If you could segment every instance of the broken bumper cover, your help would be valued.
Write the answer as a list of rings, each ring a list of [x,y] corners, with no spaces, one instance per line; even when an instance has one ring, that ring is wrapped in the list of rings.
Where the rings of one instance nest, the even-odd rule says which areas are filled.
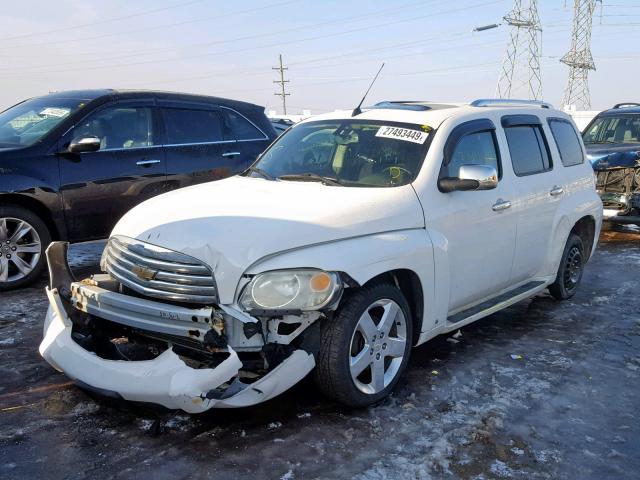
[[[44,338],[39,347],[41,356],[55,368],[64,373],[79,384],[100,392],[116,394],[126,400],[158,404],[171,409],[180,409],[190,413],[200,413],[212,408],[229,408],[250,406],[269,400],[290,388],[307,375],[316,366],[313,355],[302,350],[296,350],[280,364],[262,378],[248,385],[236,380],[228,390],[234,393],[222,398],[208,398],[208,393],[237,377],[242,363],[235,351],[229,347],[229,357],[215,368],[193,369],[186,364],[170,348],[152,360],[138,361],[108,360],[101,358],[77,344],[72,337],[72,323],[66,313],[57,289],[46,289],[50,304],[45,321]]]

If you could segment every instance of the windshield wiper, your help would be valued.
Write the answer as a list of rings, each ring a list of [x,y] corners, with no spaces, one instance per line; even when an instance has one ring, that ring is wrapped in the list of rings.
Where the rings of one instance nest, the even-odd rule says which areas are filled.
[[[589,142],[585,142],[585,144],[613,144],[618,143],[613,141],[607,140],[598,140],[600,141]]]
[[[264,178],[268,180],[275,180],[275,178],[271,175],[265,171],[257,167],[253,166],[251,166],[245,170],[245,174],[247,172],[254,172],[258,174]]]
[[[339,180],[330,177],[319,175],[315,173],[307,172],[309,173],[282,175],[276,178],[281,180],[290,181],[316,181],[321,182],[326,185],[339,186],[344,186]]]

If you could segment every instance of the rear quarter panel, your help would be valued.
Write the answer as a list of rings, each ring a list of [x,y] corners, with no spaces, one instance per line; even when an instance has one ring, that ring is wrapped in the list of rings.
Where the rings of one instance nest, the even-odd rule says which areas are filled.
[[[584,159],[582,164],[565,167],[562,163],[557,145],[547,122],[544,125],[553,159],[557,184],[563,186],[564,194],[556,213],[550,242],[548,246],[547,261],[542,270],[541,275],[555,277],[567,239],[572,229],[579,220],[586,216],[592,217],[595,223],[595,232],[593,244],[591,248],[591,255],[595,250],[601,227],[603,213],[601,200],[595,189],[595,178],[593,170],[589,162],[586,158],[586,150],[578,129],[572,119],[567,115],[557,112],[551,112],[546,115],[547,118],[561,118],[567,120],[574,126],[582,148]]]

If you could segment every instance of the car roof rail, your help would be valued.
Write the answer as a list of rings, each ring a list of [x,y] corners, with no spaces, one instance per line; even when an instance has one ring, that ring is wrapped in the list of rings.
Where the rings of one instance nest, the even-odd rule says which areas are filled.
[[[420,111],[431,110],[430,106],[426,105],[426,102],[406,101],[381,101],[372,106],[367,108],[374,109],[396,109],[409,110]]]
[[[611,108],[616,109],[630,107],[640,107],[640,103],[634,102],[622,102],[624,103],[618,103]]]
[[[403,101],[381,101],[372,106],[366,108],[369,109],[394,109],[418,111],[439,110],[437,109],[452,108],[458,106],[456,105],[425,101],[405,100]]]
[[[536,100],[505,99],[478,99],[471,102],[470,105],[474,107],[490,107],[494,106],[509,107],[524,107],[524,106],[545,108],[550,110],[554,107],[549,103]]]

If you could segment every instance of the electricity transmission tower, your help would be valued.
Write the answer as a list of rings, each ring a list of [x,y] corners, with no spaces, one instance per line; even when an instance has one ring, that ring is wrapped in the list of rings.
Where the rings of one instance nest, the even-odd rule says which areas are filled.
[[[286,97],[290,95],[290,93],[287,93],[285,89],[285,84],[289,82],[289,80],[285,80],[284,75],[284,71],[289,69],[283,66],[282,55],[279,55],[279,67],[273,67],[272,70],[276,70],[280,72],[279,73],[280,79],[273,82],[281,85],[281,91],[275,93],[276,96],[280,96],[282,98],[283,114],[285,115],[287,114],[286,103]]]
[[[532,100],[540,100],[542,96],[542,89],[540,67],[540,38],[542,30],[538,13],[538,0],[513,0],[513,10],[502,19],[510,26],[510,39],[497,86],[496,92],[497,98],[511,98],[515,95],[524,96]]]
[[[588,83],[588,76],[589,70],[596,70],[595,64],[590,49],[592,26],[592,20],[597,0],[574,0],[574,8],[572,37],[570,50],[559,60],[569,67],[569,75],[562,102],[563,106],[573,105],[577,108],[585,110],[590,109],[590,95]]]

